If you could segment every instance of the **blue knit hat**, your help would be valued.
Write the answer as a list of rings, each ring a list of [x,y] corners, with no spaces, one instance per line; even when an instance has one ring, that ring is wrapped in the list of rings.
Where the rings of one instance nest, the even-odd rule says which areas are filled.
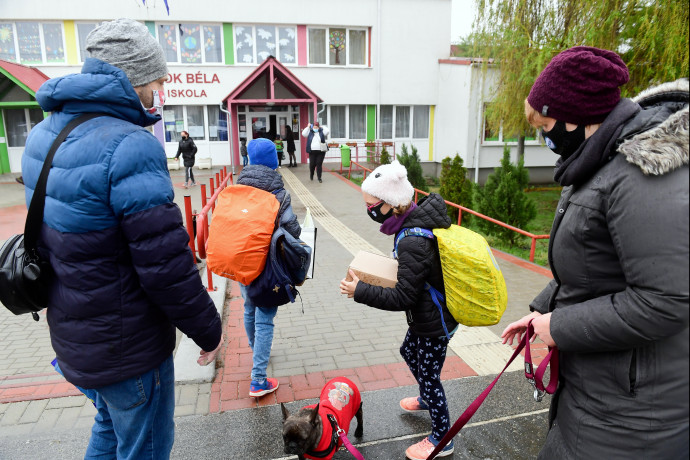
[[[247,145],[247,151],[250,165],[263,165],[275,170],[278,166],[277,153],[275,145],[273,142],[265,138],[258,138],[250,141]]]

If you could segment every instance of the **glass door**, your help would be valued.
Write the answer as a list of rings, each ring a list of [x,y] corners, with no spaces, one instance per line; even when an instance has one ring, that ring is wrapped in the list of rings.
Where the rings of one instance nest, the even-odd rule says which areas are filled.
[[[250,114],[252,134],[252,139],[263,138],[268,138],[270,129],[269,123],[269,119],[267,115],[259,114]]]

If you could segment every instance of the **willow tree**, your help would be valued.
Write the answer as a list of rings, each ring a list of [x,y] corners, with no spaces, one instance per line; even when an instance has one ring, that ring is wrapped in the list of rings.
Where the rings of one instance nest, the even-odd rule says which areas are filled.
[[[578,45],[591,46],[613,50],[620,54],[630,70],[631,80],[623,89],[623,96],[634,95],[651,85],[688,76],[688,0],[660,0],[653,2],[646,0],[478,0],[476,18],[472,35],[474,55],[483,58],[485,69],[490,65],[495,66],[499,72],[493,100],[487,111],[487,122],[493,131],[503,130],[504,138],[518,137],[518,157],[524,155],[524,135],[534,133],[524,118],[524,100],[538,75],[554,56],[567,48]]]

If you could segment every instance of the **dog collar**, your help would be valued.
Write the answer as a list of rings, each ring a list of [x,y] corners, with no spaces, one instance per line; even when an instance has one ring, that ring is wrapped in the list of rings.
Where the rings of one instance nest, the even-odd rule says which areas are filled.
[[[332,414],[327,414],[328,421],[330,422],[332,430],[331,437],[331,441],[329,447],[323,450],[319,451],[310,451],[304,452],[311,457],[318,458],[325,458],[329,456],[338,446],[339,438],[338,431],[339,427],[335,418]]]

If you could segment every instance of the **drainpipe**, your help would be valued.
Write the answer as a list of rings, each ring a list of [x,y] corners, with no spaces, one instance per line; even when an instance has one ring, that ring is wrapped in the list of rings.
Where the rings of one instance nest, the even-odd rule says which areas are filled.
[[[319,104],[323,106],[317,113],[315,117],[315,121],[317,121],[319,118],[319,114],[321,114],[326,108],[326,107],[325,103],[321,102],[322,103],[317,103],[317,109]]]
[[[234,175],[236,174],[234,162],[234,157],[232,149],[233,147],[233,135],[232,133],[234,126],[232,126],[232,119],[231,114],[228,110],[224,109],[222,101],[219,105],[221,111],[227,114],[227,127],[228,131],[229,141],[231,148],[230,162],[231,168],[231,174]]]
[[[478,184],[479,170],[479,166],[478,162],[479,158],[479,152],[481,143],[483,128],[483,107],[482,105],[483,97],[484,77],[483,72],[481,76],[480,88],[478,96],[477,125],[477,136],[475,144],[474,162],[475,172],[474,180],[475,184]],[[470,70],[472,74],[475,67],[476,68],[475,62],[470,63]]]

